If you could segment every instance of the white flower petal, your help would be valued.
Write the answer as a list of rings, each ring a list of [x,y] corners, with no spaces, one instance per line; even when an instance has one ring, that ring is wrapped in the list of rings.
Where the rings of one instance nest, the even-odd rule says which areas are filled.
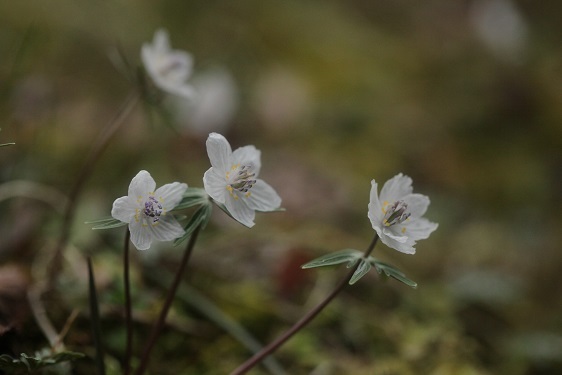
[[[225,205],[230,214],[238,221],[242,224],[250,228],[254,226],[255,211],[247,206],[244,202],[229,195],[226,200]]]
[[[170,241],[182,236],[185,232],[181,225],[180,225],[173,215],[167,215],[165,216],[161,216],[160,219],[156,225],[148,225],[151,231],[153,236],[156,240],[163,241]]]
[[[406,225],[402,226],[405,228],[405,234],[412,238],[416,240],[427,239],[433,231],[434,231],[438,228],[438,224],[430,221],[424,218],[419,218],[407,223],[405,222]]]
[[[129,228],[131,236],[131,241],[138,250],[145,250],[149,249],[151,245],[153,240],[151,231],[148,226],[143,226],[142,221],[132,220],[129,224]]]
[[[413,245],[411,245],[408,243],[401,243],[397,242],[395,246],[391,248],[393,248],[396,250],[406,254],[415,254],[416,250],[413,246],[415,243],[415,241]]]
[[[226,187],[226,180],[224,175],[219,175],[220,172],[218,172],[214,169],[210,167],[205,173],[203,178],[204,188],[207,194],[216,201],[223,204],[225,203],[226,197],[228,194]]]
[[[152,79],[157,87],[164,91],[187,98],[192,98],[194,94],[192,87],[185,82],[191,75],[193,63],[193,58],[189,53],[179,50],[171,50],[169,40],[168,34],[165,30],[161,29],[155,33],[152,44],[143,44],[141,51],[141,59],[148,74]]]
[[[156,185],[155,181],[147,171],[141,170],[132,180],[129,187],[128,196],[136,200],[139,197],[145,197],[149,193],[154,192]]]
[[[223,136],[217,133],[211,133],[207,140],[207,149],[212,168],[206,171],[203,179],[205,190],[213,199],[219,203],[224,204],[231,216],[244,225],[251,228],[254,224],[255,210],[270,211],[277,209],[281,203],[281,199],[272,187],[262,181],[255,178],[261,167],[261,153],[253,146],[247,146],[239,148],[233,153],[229,143]],[[245,169],[246,166],[252,166],[249,170]],[[237,174],[231,176],[232,172]]]
[[[385,183],[381,191],[380,196],[380,201],[392,203],[400,200],[407,195],[412,193],[413,190],[412,185],[412,180],[411,178],[400,173],[389,180]]]
[[[166,91],[177,95],[182,97],[186,99],[192,99],[196,96],[196,92],[195,91],[191,85],[183,84],[185,85],[177,86],[168,86],[166,87]]]
[[[376,232],[379,238],[382,238],[383,237],[382,228],[378,226],[373,225],[373,228]]]
[[[265,181],[258,179],[253,187],[248,191],[249,197],[245,198],[249,207],[252,209],[265,212],[275,210],[279,208],[281,204],[281,199],[274,189],[268,184]]]
[[[168,184],[162,186],[155,191],[155,198],[162,204],[166,211],[172,210],[181,201],[186,190],[188,186],[184,183],[175,182]]]
[[[412,179],[400,173],[385,183],[381,191],[381,195],[377,195],[377,185],[373,179],[370,198],[370,202],[368,206],[368,216],[374,229],[383,243],[396,250],[408,254],[415,254],[416,240],[428,238],[431,233],[437,228],[437,224],[430,222],[421,216],[425,214],[430,202],[427,196],[419,194],[413,194]],[[391,215],[410,215],[401,217],[394,216],[389,226],[385,226],[383,222],[386,214]],[[402,200],[405,204],[397,204]],[[388,212],[391,208],[393,212]],[[387,211],[383,210],[384,207]]]
[[[119,198],[114,201],[113,206],[111,212],[111,216],[116,219],[126,223],[129,223],[135,215],[137,207],[136,202],[132,198],[128,196],[124,196]]]
[[[168,60],[169,60],[168,64],[172,64],[176,67],[168,71],[171,73],[170,78],[174,78],[176,82],[183,82],[188,79],[191,75],[193,67],[193,58],[191,54],[187,52],[179,50],[175,50],[167,55]]]
[[[169,35],[167,31],[164,29],[158,29],[155,33],[154,35],[152,47],[153,47],[155,53],[160,54],[164,54],[170,51]]]
[[[418,218],[422,217],[425,213],[430,203],[430,201],[428,197],[424,195],[420,194],[409,194],[402,199],[407,205],[407,210],[411,215],[411,219]]]
[[[374,229],[375,225],[382,225],[382,221],[384,217],[384,212],[382,211],[382,207],[380,201],[378,197],[378,186],[374,179],[371,182],[372,185],[370,193],[370,202],[368,206],[368,216]]]
[[[232,154],[232,163],[235,164],[245,165],[247,166],[251,165],[256,176],[258,176],[261,168],[261,151],[258,150],[252,145],[237,148]]]
[[[224,136],[217,133],[211,133],[206,141],[207,151],[211,164],[213,168],[217,168],[219,172],[224,172],[228,171],[231,167],[232,162],[231,158],[232,152],[230,145]]]
[[[401,243],[390,237],[385,235],[380,235],[380,234],[377,230],[377,233],[379,233],[379,237],[383,243],[389,247],[401,252],[408,254],[413,254],[415,253],[415,249],[410,242],[412,241],[410,241],[404,242],[406,243]]]
[[[189,53],[182,51],[176,51],[154,57],[154,65],[156,69],[154,78],[159,80],[161,84],[167,86],[166,88],[178,88],[184,86],[190,86],[184,83],[190,76],[192,71],[193,59]]]
[[[394,240],[400,243],[406,243],[408,239],[408,236],[401,235],[394,233],[393,232],[391,229],[392,227],[388,228],[384,228],[382,229],[383,235],[389,237]]]

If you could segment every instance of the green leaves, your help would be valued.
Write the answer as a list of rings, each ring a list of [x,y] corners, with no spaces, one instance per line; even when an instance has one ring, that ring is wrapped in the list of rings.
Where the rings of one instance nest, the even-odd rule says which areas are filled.
[[[185,227],[185,233],[174,241],[174,245],[177,246],[190,237],[194,230],[199,226],[205,227],[210,219],[212,210],[212,201],[203,188],[188,188],[184,194],[180,203],[170,212],[175,212],[184,209],[199,206]],[[111,217],[107,217],[105,218],[87,222],[85,223],[92,225],[92,230],[101,230],[115,228],[128,225],[126,223]],[[186,218],[185,215],[174,215],[177,220],[182,220]]]
[[[210,200],[204,189],[198,188],[188,188],[184,194],[182,199],[178,205],[170,212],[172,212],[196,206],[210,206]],[[127,225],[128,224],[112,217],[107,217],[100,219],[86,222],[86,224],[92,225],[92,230],[100,230],[116,228]],[[176,215],[176,219],[180,220],[184,218]]]
[[[371,266],[370,262],[364,259],[361,259],[360,263],[356,270],[349,281],[349,284],[352,285],[354,284],[361,278],[370,271],[371,267]]]
[[[86,356],[81,353],[66,351],[53,354],[49,350],[46,353],[36,352],[34,356],[30,356],[24,353],[21,353],[19,358],[14,358],[6,354],[0,355],[0,370],[3,370],[7,374],[25,374],[33,371],[34,372],[45,367],[68,361],[84,358]]]
[[[204,229],[210,219],[212,211],[212,204],[210,200],[206,199],[197,210],[193,215],[190,220],[185,227],[185,231],[184,235],[178,238],[174,242],[174,246],[176,246],[187,240],[196,228],[200,226]]]
[[[127,223],[121,221],[113,218],[114,217],[108,217],[106,218],[100,219],[92,221],[86,222],[86,224],[93,225],[92,229],[95,230],[99,230],[115,228],[127,225]]]
[[[319,257],[301,266],[304,269],[347,263],[347,269],[357,265],[356,269],[349,281],[350,286],[354,284],[365,275],[374,267],[379,274],[383,274],[387,277],[391,277],[413,288],[417,288],[417,283],[406,277],[404,273],[390,264],[382,262],[371,256],[365,259],[361,251],[352,249],[347,249]]]
[[[356,264],[357,260],[362,258],[362,252],[357,250],[351,249],[346,249],[334,253],[325,255],[315,259],[301,266],[301,268],[305,269],[338,264],[343,263],[347,263],[347,267],[350,268]]]
[[[204,189],[200,188],[188,188],[184,194],[182,199],[178,205],[174,207],[174,211],[200,205],[205,205],[209,202],[210,198],[207,194]]]
[[[389,264],[377,260],[374,258],[370,257],[370,262],[374,265],[376,269],[379,274],[384,273],[387,277],[391,277],[413,288],[417,288],[417,283],[410,279],[405,276],[405,274],[393,266]]]
[[[11,145],[15,145],[15,143],[11,142],[9,143],[0,144],[0,147],[10,146]]]

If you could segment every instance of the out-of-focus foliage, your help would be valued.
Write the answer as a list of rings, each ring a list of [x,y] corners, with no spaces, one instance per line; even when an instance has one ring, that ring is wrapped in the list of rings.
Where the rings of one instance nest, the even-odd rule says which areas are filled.
[[[67,352],[58,352],[60,353],[46,355],[42,353],[37,353],[33,356],[26,355],[25,353],[21,353],[19,358],[13,358],[6,354],[0,355],[0,367],[6,374],[23,374],[36,372],[44,368],[58,364],[83,358],[85,356],[81,353]]]
[[[197,120],[174,97],[156,98],[160,103],[137,107],[97,164],[80,201],[57,290],[46,302],[47,314],[59,330],[76,307],[81,312],[63,340],[69,350],[86,353],[89,358],[73,362],[75,373],[94,374],[93,347],[89,324],[85,254],[93,256],[108,369],[123,357],[125,334],[123,322],[122,243],[126,227],[96,232],[83,222],[109,216],[113,199],[123,195],[133,174],[144,168],[159,181],[181,181],[199,189],[208,163],[201,124],[225,134],[234,148],[252,143],[262,151],[263,177],[283,198],[284,212],[257,215],[256,226],[249,231],[216,209],[194,250],[184,281],[263,343],[269,342],[325,296],[346,272],[343,266],[302,271],[301,264],[342,248],[365,248],[374,234],[366,215],[371,179],[385,180],[401,171],[413,178],[416,190],[433,200],[426,216],[441,225],[429,239],[418,242],[416,255],[404,255],[378,244],[373,256],[397,267],[419,284],[416,290],[371,272],[341,294],[317,319],[276,353],[276,359],[288,374],[558,374],[562,372],[562,251],[562,215],[562,31],[560,27],[561,1],[470,0],[458,1],[270,1],[112,1],[0,1],[0,122],[2,142],[17,143],[0,151],[0,354],[32,353],[48,344],[30,313],[26,297],[28,286],[43,280],[50,250],[60,231],[60,208],[95,138],[124,102],[138,73],[141,47],[161,26],[169,31],[172,46],[194,55],[194,78],[216,71],[227,72],[226,95],[216,95],[216,112],[198,113]],[[226,374],[252,354],[186,299],[177,299],[150,363],[152,374]],[[166,244],[133,254],[132,285],[137,356],[161,305],[165,289],[153,277],[167,280],[175,272],[183,248]],[[23,183],[35,183],[33,191],[15,189]],[[269,373],[261,366],[253,374]]]

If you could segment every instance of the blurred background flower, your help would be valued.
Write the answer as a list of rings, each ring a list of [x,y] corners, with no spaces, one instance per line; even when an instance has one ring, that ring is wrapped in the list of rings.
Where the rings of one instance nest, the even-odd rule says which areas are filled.
[[[415,291],[391,280],[385,284],[372,272],[343,294],[311,325],[280,350],[276,357],[289,374],[561,374],[562,358],[556,355],[562,332],[561,266],[562,144],[562,57],[559,1],[524,2],[519,0],[407,1],[378,2],[359,0],[317,2],[261,0],[189,2],[175,0],[130,2],[36,1],[0,2],[0,108],[2,139],[17,144],[0,150],[0,181],[29,180],[67,193],[94,137],[117,110],[132,86],[108,58],[118,49],[134,67],[140,65],[139,50],[160,26],[167,29],[175,49],[189,51],[194,57],[193,77],[223,66],[236,88],[229,100],[226,88],[213,103],[182,107],[186,114],[166,117],[137,109],[97,165],[78,210],[72,240],[77,255],[95,249],[101,284],[103,323],[110,358],[120,358],[125,335],[118,313],[122,299],[119,251],[122,231],[95,232],[79,223],[106,215],[113,200],[139,169],[152,170],[157,181],[182,181],[199,188],[208,165],[203,136],[184,131],[184,124],[204,123],[221,129],[234,148],[253,143],[263,151],[263,176],[281,195],[286,212],[260,216],[259,231],[247,230],[217,211],[193,253],[188,282],[265,343],[323,296],[346,270],[301,271],[298,265],[332,250],[367,247],[373,231],[366,217],[371,179],[384,181],[401,171],[413,178],[418,192],[431,197],[430,219],[440,224],[439,230],[418,245],[416,257],[378,247],[374,255],[397,266],[420,285]],[[251,354],[187,300],[179,300],[171,316],[170,327],[151,363],[160,374],[227,373]],[[40,250],[58,236],[58,212],[42,200],[9,195],[0,204],[0,260],[37,279],[36,271],[49,254]],[[179,252],[164,245],[151,254],[135,253],[139,267],[159,263],[158,270],[137,275],[136,323],[142,335],[166,286],[140,275],[174,272]],[[61,288],[67,297],[49,309],[56,326],[61,328],[73,307],[86,308],[84,283],[74,283],[83,259],[70,251]],[[31,318],[13,323],[13,336],[0,336],[7,350],[32,352],[43,339]],[[88,318],[82,313],[66,338],[65,345],[79,351],[90,349]],[[92,365],[85,361],[78,370],[85,373]],[[14,295],[1,293],[2,306]],[[196,115],[210,106],[209,115]]]
[[[175,114],[175,118],[183,133],[187,136],[193,136],[199,139],[199,141],[204,141],[210,133],[215,132],[220,133],[224,133],[232,123],[238,107],[238,90],[235,82],[231,74],[224,68],[214,67],[205,71],[197,73],[193,79],[192,83],[196,96],[188,101],[181,98],[176,98],[172,104],[172,110]]]

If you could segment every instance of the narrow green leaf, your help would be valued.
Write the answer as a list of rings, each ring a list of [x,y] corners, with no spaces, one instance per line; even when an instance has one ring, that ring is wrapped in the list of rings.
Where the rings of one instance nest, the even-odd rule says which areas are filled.
[[[357,260],[362,257],[362,252],[352,249],[346,249],[322,256],[311,261],[301,266],[301,268],[305,269],[326,266],[338,264],[343,263],[348,263],[347,267],[349,268],[356,264]]]
[[[106,218],[100,219],[92,221],[85,222],[85,224],[93,225],[92,228],[94,230],[99,230],[115,228],[127,225],[127,223],[121,221],[113,218],[114,217],[108,217]]]
[[[11,145],[15,145],[15,143],[11,142],[13,143],[10,143],[0,144],[0,147],[10,146]]]
[[[366,259],[361,259],[360,263],[349,282],[350,286],[354,284],[366,274],[370,271],[371,267],[371,263]]]
[[[212,205],[209,200],[205,205],[201,205],[193,215],[190,220],[187,224],[185,228],[185,233],[174,241],[174,246],[177,246],[183,242],[188,239],[195,229],[200,225],[204,229],[208,223],[210,219],[212,210]]]
[[[184,209],[195,206],[207,204],[211,198],[207,194],[204,189],[198,188],[188,188],[184,194],[182,199],[178,205],[174,209],[174,211]]]
[[[247,329],[232,317],[222,310],[210,299],[193,287],[183,281],[177,293],[177,298],[184,302],[207,318],[209,320],[225,331],[254,354],[258,352],[264,347]],[[271,374],[278,375],[285,375],[286,373],[273,356],[267,356],[262,363],[267,367]],[[170,275],[162,273],[159,270],[154,272],[148,272],[147,276],[154,281],[158,283],[163,287],[168,287],[172,278]]]
[[[376,269],[379,274],[384,273],[387,277],[391,277],[413,288],[417,288],[418,284],[414,281],[406,277],[404,273],[390,264],[379,261],[372,257],[369,258],[370,263],[375,266]]]

